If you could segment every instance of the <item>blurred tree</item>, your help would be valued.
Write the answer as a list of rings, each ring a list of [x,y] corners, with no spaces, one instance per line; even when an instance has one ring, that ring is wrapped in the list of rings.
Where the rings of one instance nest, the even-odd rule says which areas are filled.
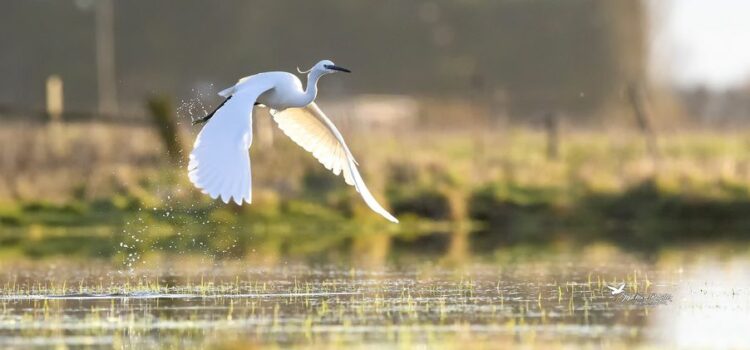
[[[552,110],[578,115],[590,114],[608,105],[630,81],[644,80],[646,9],[640,0],[512,0],[490,1],[419,0],[415,1],[385,0],[376,2],[337,0],[307,2],[268,0],[207,2],[198,0],[134,0],[115,2],[115,47],[119,98],[125,112],[143,109],[140,100],[144,93],[161,92],[184,99],[195,97],[195,90],[213,83],[216,90],[232,83],[240,76],[269,69],[292,70],[297,66],[304,68],[325,57],[352,68],[357,78],[325,80],[327,94],[358,93],[401,93],[422,96],[489,97],[503,95],[511,113],[521,116]],[[0,37],[0,73],[7,78],[0,82],[0,104],[40,105],[44,99],[41,92],[21,94],[17,91],[34,91],[51,71],[69,77],[67,104],[73,108],[96,106],[94,58],[94,16],[90,6],[80,6],[81,1],[41,1],[10,2],[0,17],[0,30],[14,35]]]

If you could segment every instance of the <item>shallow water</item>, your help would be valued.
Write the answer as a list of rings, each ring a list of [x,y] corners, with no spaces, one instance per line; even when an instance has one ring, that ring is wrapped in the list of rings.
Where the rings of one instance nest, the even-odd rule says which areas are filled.
[[[332,265],[290,264],[248,268],[244,262],[223,262],[206,268],[199,264],[174,262],[162,270],[119,271],[104,264],[83,267],[36,263],[3,271],[0,324],[0,348],[22,348],[56,346],[91,348],[215,348],[244,348],[249,344],[320,348],[384,347],[407,348],[422,346],[428,348],[494,348],[504,345],[525,345],[532,348],[600,346],[608,347],[718,345],[749,347],[741,329],[750,329],[750,292],[748,264],[743,260],[670,266],[629,261],[622,263],[561,262],[553,258],[508,264],[487,262],[461,265],[423,264],[418,266],[353,269]],[[613,295],[607,285],[617,286],[627,283],[621,294]],[[727,327],[700,326],[707,321]]]

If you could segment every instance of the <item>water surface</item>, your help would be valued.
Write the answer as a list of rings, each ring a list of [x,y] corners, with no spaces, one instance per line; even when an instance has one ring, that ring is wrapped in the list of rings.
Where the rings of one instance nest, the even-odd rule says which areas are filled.
[[[460,264],[424,263],[416,265],[351,268],[333,264],[283,263],[255,267],[245,262],[231,261],[208,264],[192,261],[175,261],[160,269],[122,270],[104,263],[93,266],[36,262],[14,268],[6,265],[2,276],[0,344],[3,348],[29,348],[61,345],[88,348],[137,348],[156,347],[215,348],[245,348],[248,344],[317,348],[389,347],[396,348],[426,347],[431,348],[494,348],[505,345],[523,345],[533,348],[596,346],[614,347],[716,345],[749,346],[740,329],[750,329],[750,291],[746,261],[740,260],[685,265],[657,262],[645,263],[619,256],[620,261],[595,263],[585,256],[578,262],[550,257],[509,263],[488,261]],[[623,292],[614,296],[608,287],[624,284]],[[700,329],[706,321],[729,326]]]

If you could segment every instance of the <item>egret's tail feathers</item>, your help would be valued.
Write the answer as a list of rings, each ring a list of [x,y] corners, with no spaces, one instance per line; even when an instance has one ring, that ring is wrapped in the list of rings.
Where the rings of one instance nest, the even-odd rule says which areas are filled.
[[[219,198],[225,203],[233,201],[238,205],[245,203],[251,203],[251,176],[249,159],[245,151],[237,149],[234,154],[216,155],[203,154],[197,149],[191,154],[188,168],[190,181],[197,187],[214,199]]]
[[[218,95],[226,98],[230,97],[235,92],[236,86],[232,86],[230,87],[225,89],[219,92],[218,91]]]
[[[355,187],[362,197],[363,199],[370,209],[382,216],[389,221],[395,223],[399,223],[399,220],[396,218],[380,205],[374,197],[366,186],[361,176],[356,168],[354,164],[353,159],[351,159],[350,166],[350,175],[352,178]]]

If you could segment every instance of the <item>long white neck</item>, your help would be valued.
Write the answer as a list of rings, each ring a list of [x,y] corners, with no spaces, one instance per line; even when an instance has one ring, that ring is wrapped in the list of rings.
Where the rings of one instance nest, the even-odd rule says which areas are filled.
[[[303,95],[302,102],[303,102],[302,106],[306,106],[314,101],[317,95],[317,85],[318,81],[323,74],[316,70],[312,70],[307,77],[307,85]]]

